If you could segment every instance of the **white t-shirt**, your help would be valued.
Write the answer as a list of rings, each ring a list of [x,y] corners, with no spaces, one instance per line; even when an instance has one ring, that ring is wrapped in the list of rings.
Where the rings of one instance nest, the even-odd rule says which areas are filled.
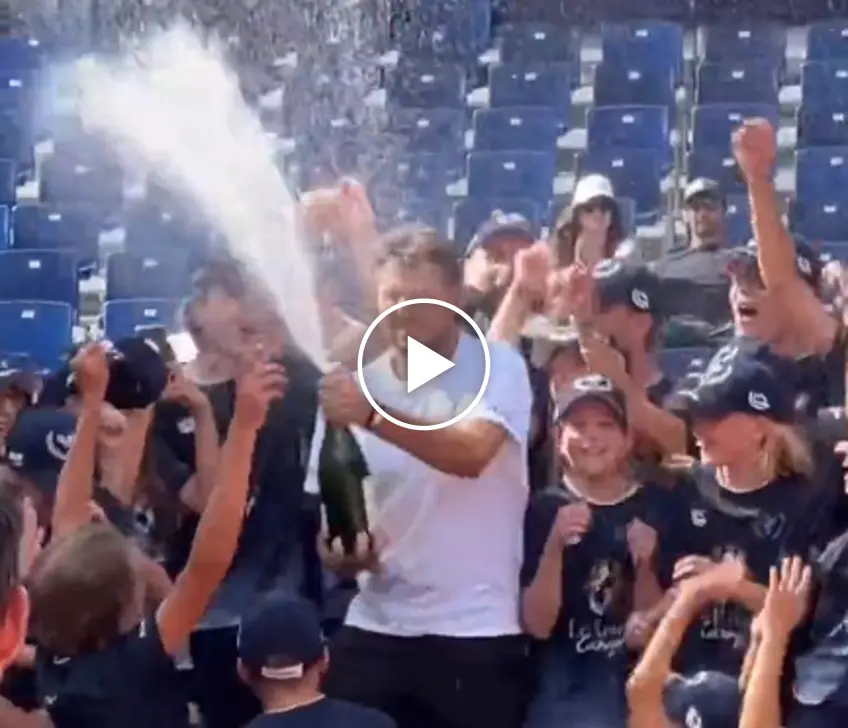
[[[528,495],[527,446],[532,396],[525,362],[511,346],[490,342],[491,373],[484,397],[466,419],[480,418],[502,425],[511,436],[478,478],[463,478],[443,473],[366,431],[355,430],[372,476],[365,487],[371,527],[385,532],[389,544],[382,553],[383,569],[378,573],[363,573],[359,580],[360,591],[350,605],[345,623],[369,631],[398,636],[441,635],[459,637],[486,637],[520,633],[518,614],[523,519]],[[478,390],[480,379],[476,361],[481,347],[475,337],[462,334],[454,358],[455,366],[409,396],[405,382],[393,375],[387,354],[371,363],[363,373],[376,400],[394,410],[437,422],[465,408]],[[317,465],[325,424],[319,411],[306,484],[307,491],[318,492]]]

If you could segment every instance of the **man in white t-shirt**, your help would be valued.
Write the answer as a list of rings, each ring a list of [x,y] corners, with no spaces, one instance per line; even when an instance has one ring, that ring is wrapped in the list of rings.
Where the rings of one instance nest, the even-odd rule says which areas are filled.
[[[379,551],[341,559],[325,553],[329,567],[357,572],[360,590],[333,645],[327,690],[330,695],[379,708],[396,719],[400,728],[515,728],[521,724],[527,684],[526,645],[518,621],[518,589],[522,547],[522,525],[528,491],[526,451],[532,397],[525,362],[509,345],[490,343],[491,375],[482,400],[466,417],[442,429],[423,431],[402,428],[374,411],[351,373],[335,368],[322,383],[321,402],[323,417],[336,426],[354,425],[372,476],[366,486],[370,523]],[[457,316],[441,306],[416,303],[386,317],[384,331],[389,347],[362,372],[370,393],[388,414],[413,426],[440,423],[467,408],[480,387],[484,363],[482,345]],[[405,229],[387,236],[377,271],[378,304],[381,312],[402,301],[428,297],[461,306],[462,270],[454,252],[429,229]],[[454,367],[409,395],[406,384],[406,347],[409,336],[454,362]],[[312,449],[313,474],[323,435],[324,422],[320,417]]]

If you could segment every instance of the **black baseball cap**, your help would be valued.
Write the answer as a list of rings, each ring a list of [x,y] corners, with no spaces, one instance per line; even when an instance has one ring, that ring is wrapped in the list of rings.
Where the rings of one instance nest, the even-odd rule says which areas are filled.
[[[823,267],[821,257],[807,241],[799,236],[794,236],[794,242],[796,257],[796,268],[799,276],[815,290],[818,290]],[[761,283],[758,259],[758,247],[755,240],[751,240],[746,245],[737,247],[731,250],[728,265],[728,271],[731,276],[755,280]]]
[[[672,723],[689,728],[725,728],[738,725],[741,709],[742,698],[737,677],[719,671],[702,671],[690,676],[674,675],[666,682],[663,693],[663,703],[666,715]]]
[[[646,266],[629,263],[616,258],[604,259],[596,264],[592,271],[598,305],[602,311],[616,305],[623,305],[638,313],[647,313],[656,316],[660,316],[661,279]]]
[[[6,439],[4,451],[4,460],[14,471],[31,482],[43,494],[52,496],[55,492],[60,472],[66,461],[76,432],[77,417],[71,413],[62,410],[50,408],[25,409],[17,418]]]
[[[470,242],[465,255],[469,255],[478,248],[487,246],[505,238],[523,241],[529,245],[537,241],[532,222],[519,213],[506,213],[499,211],[494,211],[490,218],[481,224]]]
[[[608,378],[594,374],[576,379],[568,389],[563,392],[556,404],[556,421],[561,421],[570,415],[579,404],[587,402],[599,403],[608,408],[623,429],[627,429],[627,413],[624,395]]]
[[[0,396],[15,393],[22,394],[29,404],[34,403],[40,388],[40,379],[34,363],[27,355],[19,354],[0,356]]]

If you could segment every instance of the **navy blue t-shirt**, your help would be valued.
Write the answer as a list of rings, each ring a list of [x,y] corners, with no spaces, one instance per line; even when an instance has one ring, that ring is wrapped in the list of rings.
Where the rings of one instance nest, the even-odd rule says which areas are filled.
[[[680,515],[681,527],[688,528],[687,542],[691,553],[708,557],[717,561],[729,557],[743,558],[752,580],[767,586],[770,567],[778,565],[784,556],[799,555],[807,559],[813,558],[834,534],[829,509],[823,507],[821,488],[801,476],[782,477],[757,490],[745,492],[731,491],[719,486],[710,466],[696,465],[674,490],[684,511]],[[688,673],[705,669],[714,669],[732,673],[738,672],[747,646],[751,615],[744,607],[731,604],[717,604],[709,607],[689,632],[677,659],[677,668]]]
[[[283,711],[264,713],[251,721],[245,728],[396,728],[395,721],[377,710],[340,700],[325,697],[313,703]]]
[[[39,648],[36,654],[36,683],[39,705],[48,711],[55,728],[186,728],[189,724],[186,694],[182,691],[183,682],[171,657],[164,651],[155,617],[147,619],[108,648],[70,657],[50,654]]]
[[[624,626],[632,610],[635,573],[626,538],[627,528],[636,518],[649,525],[658,533],[657,574],[661,582],[668,582],[671,563],[665,563],[662,554],[676,550],[670,543],[676,538],[668,492],[652,485],[644,485],[623,501],[613,505],[590,505],[592,512],[592,526],[579,543],[567,548],[563,563],[562,586],[563,601],[554,632],[546,646],[573,656],[583,670],[593,662],[607,666],[614,660],[626,669],[627,653],[624,643]],[[522,587],[528,586],[535,576],[546,543],[560,507],[581,501],[579,496],[563,487],[554,487],[532,495],[525,517],[524,534],[524,559],[521,575]]]

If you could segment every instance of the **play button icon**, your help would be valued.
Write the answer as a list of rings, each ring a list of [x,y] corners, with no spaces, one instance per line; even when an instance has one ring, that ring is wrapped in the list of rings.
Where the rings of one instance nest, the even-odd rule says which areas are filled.
[[[407,393],[411,393],[455,366],[454,362],[439,354],[408,335],[407,340]]]
[[[404,428],[419,431],[438,430],[454,424],[472,412],[481,402],[488,384],[491,366],[489,349],[484,334],[470,316],[457,306],[438,299],[411,299],[394,305],[385,310],[371,323],[361,341],[358,354],[357,371],[360,387],[371,405],[382,418]],[[425,343],[433,321],[445,320],[445,310],[437,312],[420,308],[433,306],[448,310],[457,320],[459,335],[455,349],[449,358]],[[378,326],[400,351],[386,351],[385,336],[373,337],[373,348],[368,343]],[[420,309],[403,310],[414,305]]]

